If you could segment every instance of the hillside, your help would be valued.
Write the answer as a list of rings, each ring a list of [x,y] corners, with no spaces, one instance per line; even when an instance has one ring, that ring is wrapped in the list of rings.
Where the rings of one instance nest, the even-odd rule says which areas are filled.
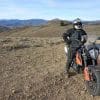
[[[76,75],[72,70],[71,73],[71,78],[66,78],[66,74],[64,74],[65,68],[66,57],[64,51],[64,44],[61,38],[44,38],[22,37],[9,37],[5,38],[0,38],[0,87],[0,100],[99,100],[100,98],[100,97],[95,97],[93,98],[88,92],[85,87],[85,83],[82,74],[78,74]]]
[[[73,25],[69,24],[65,26],[61,26],[60,23],[61,22],[49,22],[48,24],[39,26],[29,26],[18,28],[12,29],[11,31],[7,32],[2,32],[0,36],[6,36],[21,37],[61,37],[63,32],[67,32],[65,31],[72,27],[72,26]],[[84,29],[88,34],[88,35],[92,34],[93,35],[100,35],[100,25],[84,25]]]
[[[3,32],[7,32],[11,30],[10,28],[6,27],[0,26],[0,33]]]
[[[31,37],[57,37],[61,36],[62,32],[65,32],[67,28],[68,29],[71,25],[70,24],[66,26],[62,26],[60,25],[60,21],[49,21],[47,24],[38,26],[29,26],[17,28],[12,29],[11,31],[7,33],[9,37],[10,36],[15,36],[28,37],[26,36]],[[5,33],[7,32],[3,33],[1,34],[7,34]]]
[[[71,22],[69,21],[62,20],[58,19],[54,19],[49,21],[43,25],[33,26],[30,25],[21,27],[16,27],[11,30],[12,31],[7,32],[5,31],[0,33],[2,35],[0,35],[1,37],[4,36],[23,37],[61,37],[63,32],[67,32],[65,31],[72,27]],[[86,24],[88,25],[84,25],[84,27],[85,31],[89,34],[88,35],[92,34],[95,35],[93,34],[98,35],[100,35],[100,25],[94,25]],[[31,20],[30,21],[32,24]],[[7,30],[6,28],[5,30]]]

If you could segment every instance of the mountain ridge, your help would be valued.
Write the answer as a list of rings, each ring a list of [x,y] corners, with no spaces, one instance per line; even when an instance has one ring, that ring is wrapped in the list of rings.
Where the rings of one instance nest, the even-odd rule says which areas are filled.
[[[10,20],[6,19],[2,19],[4,20],[0,20],[0,26],[9,27],[11,28],[14,27],[29,26],[33,26],[45,24],[47,23],[47,20],[41,19],[30,19],[26,20],[14,19],[8,19]]]
[[[1,19],[0,22],[0,26],[4,27],[15,28],[13,27],[18,27],[31,26],[37,26],[44,25],[49,23],[50,25],[50,23],[57,24],[61,24],[61,22],[64,22],[66,24],[67,21],[67,24],[71,24],[72,22],[73,21],[59,19],[55,18],[57,19],[48,20],[42,19],[29,19],[25,20],[15,19]],[[100,25],[100,20],[88,21],[83,21],[85,20],[81,21],[84,23],[82,24],[89,25]]]

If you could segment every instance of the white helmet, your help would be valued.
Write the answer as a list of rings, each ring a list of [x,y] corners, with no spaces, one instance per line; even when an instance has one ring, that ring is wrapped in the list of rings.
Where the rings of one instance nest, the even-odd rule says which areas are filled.
[[[80,19],[78,18],[74,20],[73,23],[73,27],[76,29],[82,29],[82,23]]]

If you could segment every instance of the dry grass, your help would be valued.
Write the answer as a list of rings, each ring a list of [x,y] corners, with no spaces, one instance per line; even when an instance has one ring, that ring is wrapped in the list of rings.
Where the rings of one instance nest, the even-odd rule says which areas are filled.
[[[93,34],[91,35],[97,35],[98,36],[99,35],[100,37],[100,25],[86,25],[84,28],[89,35]]]
[[[17,37],[7,37],[5,38],[0,39],[1,47],[1,49],[7,50],[8,51],[22,49],[32,47],[47,47],[45,46],[50,45],[59,44],[63,42],[62,38],[57,37],[59,38],[50,38],[52,39],[46,38],[37,38],[23,37],[24,38],[20,37],[15,38]]]
[[[77,75],[73,76],[69,79],[66,79],[64,72],[65,69],[64,69],[66,57],[64,51],[64,46],[62,38],[58,37],[50,38],[46,38],[20,37],[6,37],[0,39],[0,48],[5,47],[4,50],[0,49],[0,82],[0,100],[48,100],[73,100],[74,97],[74,100],[91,100],[92,98],[85,89],[84,79],[83,81],[82,75]],[[23,44],[27,43],[29,47],[27,48],[28,47],[23,48]],[[14,49],[9,51],[5,48],[9,48],[9,47]],[[98,96],[95,100],[99,100]],[[22,43],[22,45],[19,44]]]

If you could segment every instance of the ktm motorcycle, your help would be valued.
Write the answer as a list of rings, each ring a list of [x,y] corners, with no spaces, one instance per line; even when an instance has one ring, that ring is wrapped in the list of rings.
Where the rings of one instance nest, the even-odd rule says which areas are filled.
[[[99,47],[96,46],[95,42],[92,42],[91,44],[87,46],[83,45],[80,46],[80,47],[76,52],[75,58],[73,60],[71,66],[77,73],[83,73],[84,75],[84,77],[87,89],[90,94],[94,96],[99,95],[100,95],[100,73],[99,58],[98,60],[99,54]],[[69,51],[67,50],[69,49],[65,47],[65,52]],[[78,43],[78,40],[74,40],[77,41]]]

